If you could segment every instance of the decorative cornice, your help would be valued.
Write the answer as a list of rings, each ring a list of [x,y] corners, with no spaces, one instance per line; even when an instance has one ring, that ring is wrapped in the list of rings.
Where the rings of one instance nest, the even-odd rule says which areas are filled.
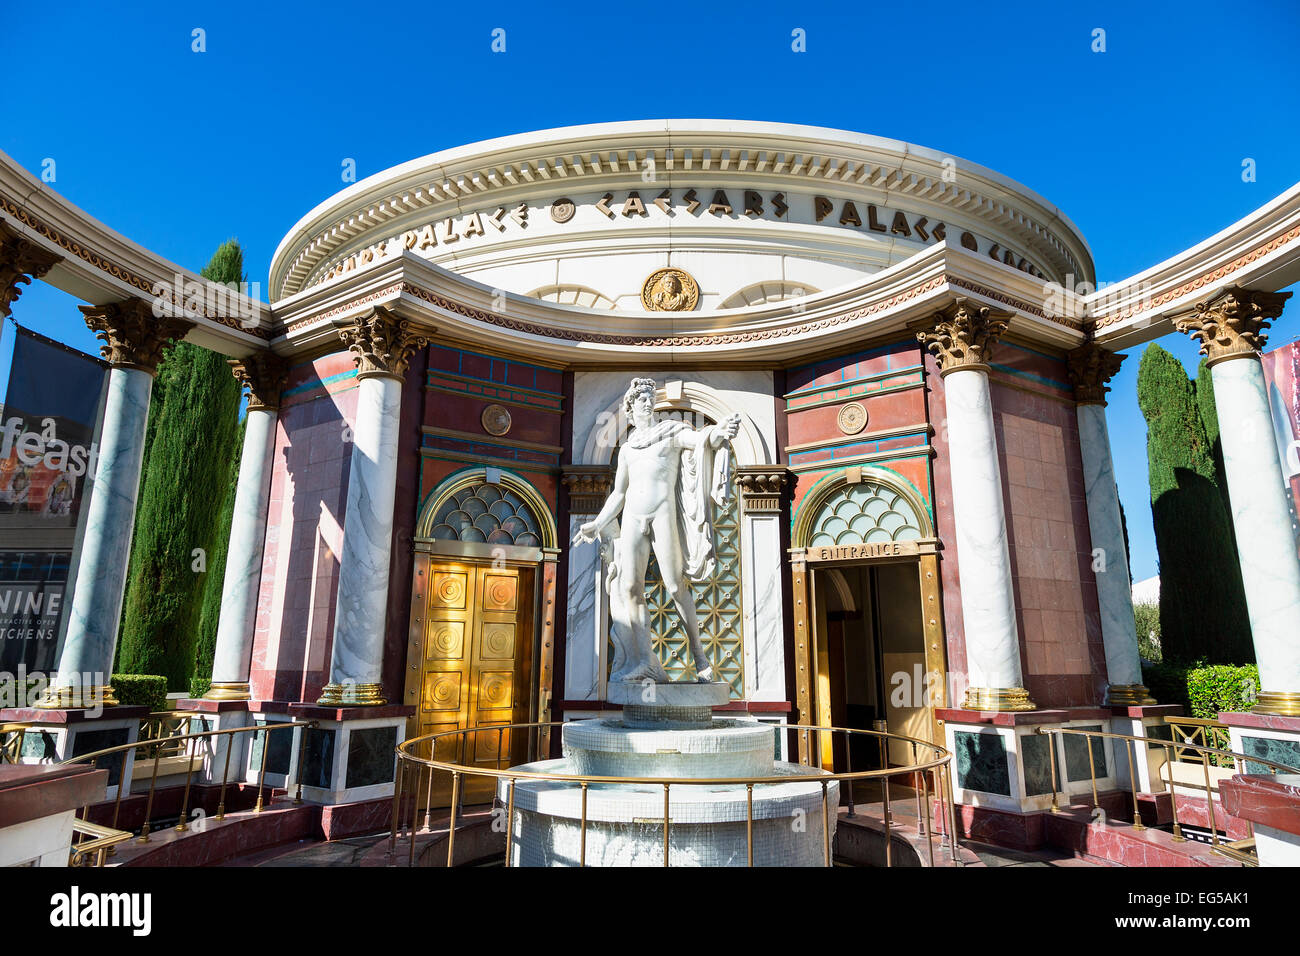
[[[990,307],[978,305],[963,297],[957,297],[951,305],[936,314],[930,322],[913,326],[919,342],[938,359],[941,376],[960,369],[989,370],[989,358],[992,347],[1007,329],[1012,314],[995,310]]]
[[[737,466],[735,473],[735,483],[744,503],[745,510],[749,513],[780,513],[783,499],[793,487],[794,475],[790,470],[778,465]]]
[[[570,465],[563,467],[561,481],[570,493],[570,514],[597,514],[612,488],[614,475],[612,467],[607,465]]]
[[[1262,350],[1266,342],[1264,331],[1272,320],[1280,317],[1285,301],[1292,293],[1269,292],[1229,286],[1207,301],[1197,304],[1195,314],[1175,321],[1176,329],[1197,340],[1210,365],[1229,359],[1254,357]]]
[[[165,294],[161,294],[155,283],[102,256],[74,239],[64,235],[5,196],[0,193],[0,210],[74,256],[108,275],[129,285],[152,298],[168,301],[178,309],[190,308],[185,301],[183,290],[169,289]],[[202,310],[205,318],[257,338],[270,339],[270,332],[262,327],[245,325],[237,318],[215,314],[207,310]]]
[[[350,320],[338,330],[339,337],[355,353],[354,360],[358,369],[357,380],[372,377],[404,378],[411,356],[419,349],[428,345],[430,329],[416,330],[410,321],[400,317],[383,306],[376,306]]]
[[[247,410],[279,410],[280,398],[288,375],[289,365],[285,359],[271,352],[263,351],[253,353],[241,360],[227,360],[233,374],[249,397]]]
[[[1126,357],[1115,353],[1090,341],[1066,354],[1067,372],[1074,390],[1076,404],[1106,404],[1105,395],[1109,390],[1106,384],[1118,371]]]
[[[32,243],[0,222],[0,317],[10,316],[13,305],[22,294],[21,286],[30,285],[31,281],[45,275],[54,264],[60,261],[60,257]]]
[[[137,297],[119,302],[96,306],[80,306],[88,327],[105,343],[100,349],[102,357],[114,367],[135,368],[153,375],[163,356],[163,350],[172,341],[181,339],[195,326],[193,322],[177,318],[156,316],[151,303]]]

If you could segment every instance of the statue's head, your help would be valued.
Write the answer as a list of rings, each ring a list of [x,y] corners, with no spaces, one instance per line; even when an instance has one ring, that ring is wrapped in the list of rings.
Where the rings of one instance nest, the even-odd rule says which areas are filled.
[[[679,292],[681,288],[681,284],[676,274],[670,272],[663,278],[662,283],[664,291],[671,295]]]
[[[623,404],[625,413],[632,418],[633,422],[640,426],[653,419],[656,386],[654,380],[650,378],[635,378],[631,383],[624,397]]]

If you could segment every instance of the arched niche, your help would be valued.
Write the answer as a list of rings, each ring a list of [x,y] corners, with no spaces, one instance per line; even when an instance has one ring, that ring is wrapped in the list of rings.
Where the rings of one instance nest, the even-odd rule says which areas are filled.
[[[836,472],[821,479],[810,491],[800,506],[794,522],[792,546],[802,548],[824,545],[863,544],[897,541],[926,541],[934,539],[934,530],[928,507],[916,488],[898,473],[885,468],[864,466]]]
[[[764,441],[760,430],[744,408],[732,408],[712,389],[700,383],[672,381],[656,389],[656,412],[692,414],[718,423],[734,413],[740,414],[740,428],[732,443],[734,464],[775,464],[775,460]],[[615,450],[622,442],[631,424],[623,408],[623,392],[599,414],[587,437],[580,461],[591,464],[611,464]]]

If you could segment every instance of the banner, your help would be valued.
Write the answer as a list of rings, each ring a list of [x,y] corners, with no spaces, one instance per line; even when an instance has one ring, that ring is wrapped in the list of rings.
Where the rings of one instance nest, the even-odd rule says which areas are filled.
[[[28,672],[52,670],[56,664],[55,655],[79,521],[85,509],[98,456],[97,432],[107,378],[107,363],[24,329],[18,328],[7,391],[0,419],[0,672],[14,673],[22,663]]]

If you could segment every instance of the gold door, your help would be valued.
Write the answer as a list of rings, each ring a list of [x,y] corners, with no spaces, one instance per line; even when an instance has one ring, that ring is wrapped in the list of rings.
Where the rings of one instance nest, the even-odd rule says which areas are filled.
[[[533,567],[502,567],[436,559],[426,554],[416,554],[409,674],[420,671],[416,687],[417,711],[407,734],[417,736],[458,729],[489,728],[529,721],[533,627]],[[527,760],[528,733],[483,729],[460,740],[454,736],[438,742],[434,759],[500,769]],[[467,777],[462,780],[465,804],[491,801],[494,788],[493,778]],[[437,807],[450,804],[451,779],[448,773],[435,773],[431,788],[426,778],[421,787]]]

